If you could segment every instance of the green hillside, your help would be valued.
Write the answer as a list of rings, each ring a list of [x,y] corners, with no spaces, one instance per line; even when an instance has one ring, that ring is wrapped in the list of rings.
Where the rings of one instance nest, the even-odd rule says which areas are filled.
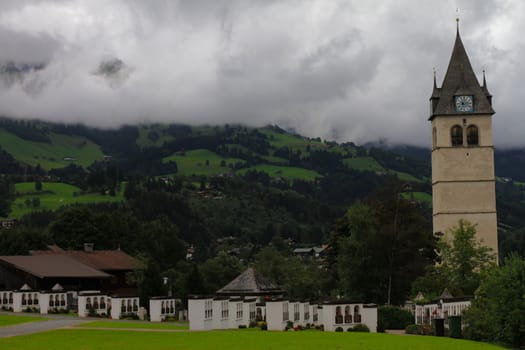
[[[103,153],[98,145],[83,137],[52,133],[48,134],[51,142],[36,142],[23,139],[9,132],[4,129],[0,128],[0,146],[20,162],[26,164],[33,166],[39,164],[42,168],[47,170],[55,168],[60,168],[72,163],[80,166],[87,167],[95,161],[103,159]],[[67,157],[71,158],[75,160],[63,160]]]
[[[236,174],[244,175],[247,171],[254,170],[267,173],[271,177],[275,178],[280,177],[292,180],[299,179],[308,181],[312,181],[316,178],[320,178],[322,176],[318,173],[307,169],[295,167],[279,166],[264,164],[252,167],[239,170]]]
[[[35,182],[25,182],[15,184],[16,198],[11,207],[12,211],[9,217],[16,219],[31,212],[45,209],[50,210],[56,210],[63,206],[74,204],[81,204],[105,202],[118,202],[124,200],[122,192],[114,196],[104,195],[93,193],[82,194],[80,188],[68,184],[47,182],[42,183],[42,191],[35,191]],[[35,198],[39,198],[39,205],[36,206],[32,203]]]
[[[152,124],[150,125],[141,125],[138,127],[139,135],[137,139],[137,145],[142,148],[151,147],[160,147],[166,142],[174,140],[175,138],[167,133],[166,126],[162,124]]]
[[[245,164],[242,159],[223,157],[215,153],[205,149],[198,149],[171,155],[171,156],[163,158],[163,162],[176,161],[178,169],[178,174],[183,175],[218,175],[216,174],[231,172],[236,163]]]
[[[347,158],[343,159],[343,163],[350,168],[360,171],[369,171],[380,172],[385,170],[374,158],[370,157],[356,157],[354,158]]]

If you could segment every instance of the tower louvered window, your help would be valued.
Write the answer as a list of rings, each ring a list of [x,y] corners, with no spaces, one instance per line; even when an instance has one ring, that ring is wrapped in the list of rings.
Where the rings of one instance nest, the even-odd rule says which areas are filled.
[[[461,126],[456,125],[452,127],[451,132],[451,138],[452,146],[459,146],[463,145],[463,130]]]

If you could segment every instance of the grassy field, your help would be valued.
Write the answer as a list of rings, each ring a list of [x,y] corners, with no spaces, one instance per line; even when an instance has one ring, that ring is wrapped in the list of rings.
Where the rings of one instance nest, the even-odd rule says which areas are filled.
[[[316,150],[324,150],[328,148],[328,146],[322,142],[311,140],[305,139],[295,135],[278,133],[278,132],[268,129],[263,128],[258,131],[267,136],[271,146],[275,148],[288,147],[294,151],[299,150],[303,153],[307,153],[307,146],[309,145],[311,151]]]
[[[115,196],[103,195],[94,193],[79,195],[81,191],[78,187],[62,183],[54,183],[46,182],[42,183],[42,189],[41,193],[35,192],[35,182],[27,182],[23,183],[17,183],[15,186],[17,197],[11,207],[12,211],[8,217],[16,219],[31,212],[44,209],[51,210],[56,210],[62,206],[71,204],[80,203],[115,202],[124,200],[122,192]],[[26,200],[30,200],[37,197],[40,199],[40,204],[37,208],[26,205]]]
[[[232,171],[229,166],[239,162],[240,164],[245,162],[241,159],[220,157],[222,156],[205,149],[197,149],[195,150],[188,151],[183,155],[174,155],[163,158],[164,163],[171,160],[177,162],[178,174],[184,175],[213,175],[230,172]],[[226,166],[220,166],[223,159]]]
[[[288,160],[280,157],[272,156],[263,156],[263,158],[267,161],[271,163],[280,165],[284,165],[288,164]]]
[[[38,164],[45,169],[60,168],[72,163],[86,167],[93,163],[94,161],[103,159],[103,154],[98,145],[85,138],[77,136],[70,136],[58,134],[50,134],[51,143],[27,141],[0,128],[0,146],[20,162],[34,166]],[[76,159],[75,161],[67,161],[63,159],[65,157],[72,157]]]
[[[386,171],[390,174],[395,175],[397,176],[399,180],[411,182],[420,182],[424,181],[410,174],[398,171],[392,170],[391,170]]]
[[[462,340],[424,336],[405,336],[382,334],[352,333],[329,333],[309,331],[297,332],[270,332],[243,330],[235,331],[193,332],[150,332],[70,329],[47,332],[31,335],[0,339],[0,348],[5,349],[28,350],[112,350],[116,349],[137,350],[155,350],[174,349],[197,350],[243,350],[247,349],[256,350],[311,350],[325,349],[372,350],[494,350],[503,348],[493,345]]]
[[[408,199],[412,199],[412,198],[418,201],[430,203],[432,202],[432,195],[425,192],[404,192],[406,193],[402,193],[403,198]]]
[[[354,169],[358,171],[371,171],[378,172],[386,170],[373,158],[371,157],[357,157],[353,158],[349,158],[343,159],[343,163],[350,168]]]
[[[0,314],[0,327],[9,326],[22,323],[34,322],[41,321],[45,320],[45,318],[41,317],[21,316],[15,315],[10,315]]]
[[[321,177],[321,175],[314,171],[306,169],[294,167],[279,166],[263,164],[248,168],[237,171],[237,174],[241,175],[245,173],[250,170],[255,170],[265,172],[271,177],[280,177],[292,180],[299,179],[308,181],[312,181],[316,178]]]
[[[94,328],[106,328],[129,329],[150,329],[173,330],[188,330],[189,328],[188,323],[180,322],[169,322],[157,323],[151,322],[129,321],[98,321],[83,323],[77,326],[81,328],[83,327]]]

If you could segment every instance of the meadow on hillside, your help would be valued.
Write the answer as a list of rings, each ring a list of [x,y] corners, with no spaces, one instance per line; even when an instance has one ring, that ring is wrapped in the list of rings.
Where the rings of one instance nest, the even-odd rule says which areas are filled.
[[[17,196],[11,207],[12,210],[9,217],[15,219],[19,218],[31,212],[45,209],[53,211],[58,209],[63,206],[73,204],[81,203],[118,202],[124,200],[122,189],[116,196],[103,195],[99,193],[89,193],[83,194],[81,189],[75,186],[63,183],[43,182],[41,191],[36,191],[34,182],[24,182],[15,184],[15,191]],[[35,200],[38,197],[38,204],[37,206]]]

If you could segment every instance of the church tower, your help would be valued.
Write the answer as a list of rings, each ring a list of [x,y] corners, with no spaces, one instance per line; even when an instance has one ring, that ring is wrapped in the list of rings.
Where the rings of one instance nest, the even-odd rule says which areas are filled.
[[[492,107],[492,97],[488,90],[484,72],[482,85],[480,85],[471,65],[460,36],[458,27],[456,38],[448,68],[441,87],[437,87],[435,73],[433,93],[430,98],[430,118],[432,129],[432,181],[433,203],[433,232],[445,234],[450,228],[457,226],[460,219],[464,219],[475,225],[478,240],[498,253],[494,163],[494,150],[492,134],[492,116],[495,112]]]

